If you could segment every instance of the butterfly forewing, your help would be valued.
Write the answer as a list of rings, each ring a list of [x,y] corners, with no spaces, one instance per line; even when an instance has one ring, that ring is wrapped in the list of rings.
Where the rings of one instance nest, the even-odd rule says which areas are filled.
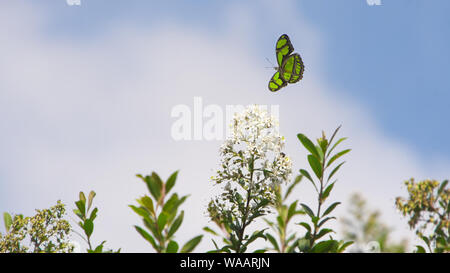
[[[287,85],[287,83],[281,76],[279,71],[277,71],[272,77],[270,81],[269,82],[269,90],[273,92],[277,91],[283,87]]]
[[[294,49],[289,38],[286,34],[282,34],[284,35],[281,35],[276,44],[276,54],[278,66],[282,67],[281,66],[286,57],[291,54],[294,50]]]

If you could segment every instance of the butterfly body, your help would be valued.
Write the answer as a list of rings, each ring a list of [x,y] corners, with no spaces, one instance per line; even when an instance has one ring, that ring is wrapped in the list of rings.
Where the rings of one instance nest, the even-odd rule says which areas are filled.
[[[304,70],[304,65],[302,60],[299,54],[297,53],[292,54],[294,49],[288,35],[284,34],[281,35],[276,44],[276,55],[278,66],[279,67],[275,67],[276,72],[275,73],[270,80],[268,86],[270,91],[274,92],[279,90],[284,87],[289,83],[295,83],[302,79]]]

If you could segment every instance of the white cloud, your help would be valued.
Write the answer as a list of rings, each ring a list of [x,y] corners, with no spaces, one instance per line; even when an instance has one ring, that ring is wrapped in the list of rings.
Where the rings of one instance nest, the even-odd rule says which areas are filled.
[[[96,241],[108,240],[107,247],[122,247],[124,251],[149,251],[150,247],[137,234],[131,226],[140,222],[127,206],[136,198],[146,193],[146,187],[133,175],[156,171],[166,178],[177,169],[181,170],[176,190],[184,194],[192,194],[185,205],[186,217],[178,238],[183,242],[199,233],[208,220],[204,215],[207,202],[212,195],[209,179],[218,163],[218,142],[195,141],[187,142],[175,142],[170,137],[170,128],[175,119],[170,117],[172,106],[179,104],[193,105],[193,96],[201,96],[205,104],[280,104],[281,129],[287,138],[288,154],[292,156],[297,169],[305,165],[305,152],[296,139],[296,133],[303,132],[310,136],[318,136],[323,128],[330,132],[339,124],[343,124],[341,135],[349,137],[347,145],[353,149],[340,176],[340,181],[334,192],[335,198],[345,201],[351,192],[360,191],[367,197],[373,206],[381,209],[390,224],[405,232],[405,225],[393,208],[394,197],[404,193],[400,183],[411,176],[423,177],[432,173],[419,160],[413,149],[386,137],[362,106],[350,98],[343,97],[321,76],[320,37],[315,29],[290,14],[284,14],[285,19],[296,24],[288,29],[292,37],[302,37],[302,52],[307,68],[304,80],[275,94],[266,90],[270,72],[263,70],[265,59],[254,53],[253,44],[248,38],[239,43],[241,37],[254,29],[257,24],[244,31],[237,31],[240,22],[245,22],[253,16],[225,16],[231,23],[225,36],[213,36],[204,31],[177,24],[168,24],[149,29],[131,24],[114,26],[100,37],[89,40],[60,40],[43,34],[43,17],[35,10],[2,3],[0,10],[0,37],[8,37],[2,44],[0,71],[0,126],[2,133],[0,140],[1,210],[30,213],[35,208],[47,207],[60,198],[71,207],[79,190],[97,190],[96,203],[100,209],[95,236]],[[296,196],[306,202],[313,202],[310,186],[306,182]],[[206,239],[199,250],[212,248]],[[252,15],[253,11],[243,8]]]

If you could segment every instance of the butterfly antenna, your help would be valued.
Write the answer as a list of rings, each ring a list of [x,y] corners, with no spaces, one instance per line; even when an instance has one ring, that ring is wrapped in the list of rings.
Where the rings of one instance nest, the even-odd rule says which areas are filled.
[[[266,67],[264,68],[276,69],[276,66],[266,57],[265,56],[266,61],[270,63],[269,64],[273,65],[270,67]]]

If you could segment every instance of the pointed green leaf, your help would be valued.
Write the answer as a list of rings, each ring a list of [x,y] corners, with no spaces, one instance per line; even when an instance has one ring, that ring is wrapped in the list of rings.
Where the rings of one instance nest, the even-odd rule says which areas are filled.
[[[159,187],[157,182],[150,176],[146,176],[145,179],[146,184],[148,189],[151,194],[155,199],[155,200],[159,200],[161,196],[161,187]]]
[[[339,165],[334,168],[328,177],[327,181],[330,181],[333,176],[345,162],[345,161],[339,164]]]
[[[203,236],[204,235],[200,235],[196,237],[195,237],[186,243],[182,248],[180,252],[183,253],[189,253],[193,251],[191,250],[195,250],[194,249],[200,242]]]
[[[94,221],[97,215],[98,209],[99,208],[94,208],[91,213],[89,217],[90,220],[93,221]]]
[[[347,139],[347,137],[342,137],[344,138],[340,138],[332,147],[328,152],[327,155],[327,158],[331,153],[339,144]]]
[[[336,160],[347,153],[351,151],[351,149],[347,149],[345,150],[344,150],[336,154],[328,161],[327,166],[327,167],[329,166]]]
[[[157,224],[159,232],[162,232],[164,229],[167,222],[168,215],[166,214],[168,213],[163,212],[162,211],[158,217],[157,222]]]
[[[328,241],[323,241],[316,244],[311,250],[312,253],[327,253],[332,252],[332,250],[338,246],[338,242],[334,240],[326,240]]]
[[[148,211],[144,208],[142,207],[137,207],[133,205],[129,205],[130,208],[137,214],[143,217],[148,217],[149,215]]]
[[[93,221],[89,219],[86,219],[83,225],[83,228],[87,237],[90,237],[92,235],[94,227]]]
[[[302,223],[297,223],[300,225],[304,227],[307,231],[311,232],[311,228],[310,225],[305,222],[300,222]]]
[[[293,202],[289,207],[287,215],[287,221],[289,221],[290,220],[292,216],[294,216],[296,212],[297,204],[298,200],[297,200]]]
[[[325,210],[325,211],[322,216],[322,217],[329,214],[330,213],[335,209],[335,207],[339,205],[340,203],[341,202],[336,202],[332,204]]]
[[[331,183],[324,191],[322,195],[322,202],[326,200],[328,197],[332,189],[333,189],[334,183]]]
[[[166,253],[175,253],[177,252],[179,247],[177,242],[176,242],[172,240],[171,240],[168,245],[166,251]]]
[[[157,245],[155,240],[150,234],[140,227],[138,226],[134,226],[137,232],[146,240],[152,245],[155,250],[158,250],[158,245]]]
[[[267,233],[266,236],[269,241],[273,246],[276,251],[280,252],[280,250],[277,242],[275,238],[271,235]]]
[[[446,180],[442,182],[438,190],[437,194],[440,195],[443,191],[448,183],[448,180]]]
[[[308,215],[312,218],[316,217],[315,216],[313,212],[307,205],[302,203],[301,205],[302,207]]]
[[[6,212],[4,212],[3,215],[4,224],[6,232],[9,232],[10,228],[12,224],[13,223],[12,218],[10,214]]]
[[[79,200],[83,202],[85,205],[86,201],[86,198],[83,192],[80,192],[79,195]]]
[[[318,191],[318,189],[309,173],[307,173],[309,172],[303,169],[300,169],[300,173],[308,179],[313,185],[316,191],[317,193]]]
[[[316,148],[312,141],[308,139],[305,135],[301,134],[298,134],[297,136],[300,141],[307,150],[318,159],[320,157],[318,153],[317,152]]]
[[[287,188],[289,189],[287,189],[283,199],[285,200],[290,194],[297,184],[298,185],[300,183],[303,177],[303,175],[297,175],[293,183]]]
[[[153,201],[152,200],[149,196],[143,196],[139,201],[138,199],[138,203],[144,207],[153,215],[155,214]]]
[[[182,223],[184,216],[184,211],[181,211],[179,215],[173,223],[170,228],[167,235],[169,238],[173,236],[173,235],[178,229]]]
[[[173,187],[175,185],[178,173],[178,171],[175,172],[170,176],[165,185],[166,194],[170,193],[169,192]]]
[[[208,227],[204,227],[203,229],[204,231],[209,233],[215,236],[219,236],[219,234],[210,228]]]
[[[322,167],[319,161],[316,157],[312,155],[308,155],[308,161],[311,167],[315,174],[316,174],[317,178],[321,179],[322,175]]]
[[[75,203],[78,209],[82,216],[83,219],[86,215],[85,204],[83,201],[79,200],[80,201],[76,201]]]
[[[92,204],[93,200],[96,195],[97,194],[93,191],[92,190],[89,194],[88,199],[88,206],[87,210],[89,211],[90,208]]]

